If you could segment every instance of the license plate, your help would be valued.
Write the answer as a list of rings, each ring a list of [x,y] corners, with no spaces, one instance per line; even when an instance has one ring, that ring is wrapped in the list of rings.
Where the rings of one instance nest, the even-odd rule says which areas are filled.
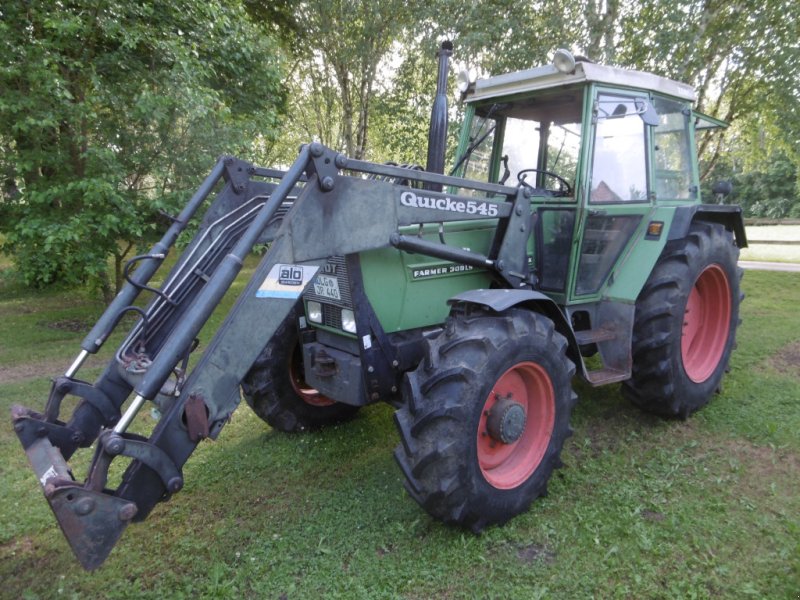
[[[330,299],[340,301],[341,299],[338,281],[336,277],[334,277],[323,275],[318,275],[314,282],[314,290],[316,295]]]

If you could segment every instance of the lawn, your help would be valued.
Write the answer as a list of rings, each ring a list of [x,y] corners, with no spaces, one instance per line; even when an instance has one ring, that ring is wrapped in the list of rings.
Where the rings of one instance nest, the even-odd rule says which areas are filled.
[[[478,537],[432,520],[405,494],[391,453],[398,440],[389,406],[364,408],[353,422],[314,434],[289,436],[274,432],[243,405],[217,441],[203,443],[184,468],[186,487],[168,503],[159,505],[147,521],[129,528],[103,568],[90,574],[81,570],[58,529],[6,417],[0,423],[0,596],[11,598],[183,598],[301,598],[320,597],[365,598],[796,598],[800,590],[800,301],[800,274],[748,271],[738,344],[722,394],[688,421],[665,421],[642,413],[623,400],[617,386],[596,389],[577,384],[580,401],[573,415],[574,436],[564,445],[564,467],[553,477],[547,497],[536,501],[529,512]],[[42,407],[51,377],[61,373],[77,352],[84,330],[102,308],[96,300],[74,293],[34,293],[0,282],[0,413],[6,416],[13,402]],[[101,361],[91,361],[81,375],[88,378],[99,373]]]

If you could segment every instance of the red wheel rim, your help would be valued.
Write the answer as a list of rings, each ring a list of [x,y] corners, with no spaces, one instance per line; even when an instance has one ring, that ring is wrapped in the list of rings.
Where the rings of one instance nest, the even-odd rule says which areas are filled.
[[[549,444],[553,431],[555,416],[555,395],[550,377],[540,365],[532,362],[521,362],[507,370],[497,381],[489,394],[482,410],[477,433],[477,456],[481,471],[487,482],[497,489],[512,489],[524,483],[541,463]],[[507,444],[492,438],[488,433],[487,419],[492,408],[501,399],[509,396],[522,407],[526,416],[524,428],[519,438],[514,442]]]
[[[302,363],[298,358],[299,346],[298,350],[291,356],[289,366],[289,377],[292,387],[297,394],[306,404],[317,407],[323,407],[335,404],[335,401],[322,394],[314,388],[308,385],[304,378],[304,375],[301,367]]]
[[[725,271],[718,264],[712,264],[701,272],[690,293],[686,306],[682,331],[681,348],[683,367],[689,379],[696,383],[704,382],[713,374],[721,359],[729,336],[732,305],[730,287]]]

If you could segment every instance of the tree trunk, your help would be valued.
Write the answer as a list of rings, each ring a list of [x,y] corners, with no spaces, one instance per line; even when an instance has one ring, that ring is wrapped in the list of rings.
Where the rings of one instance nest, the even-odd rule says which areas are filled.
[[[342,104],[342,116],[341,131],[344,148],[345,153],[349,156],[354,156],[355,150],[355,146],[353,134],[353,110],[351,83],[349,74],[346,66],[337,63],[334,68],[339,86],[340,97]]]
[[[124,250],[115,252],[114,255],[114,295],[116,295],[121,289],[125,282],[123,274],[125,261],[133,246],[133,242],[128,242]]]

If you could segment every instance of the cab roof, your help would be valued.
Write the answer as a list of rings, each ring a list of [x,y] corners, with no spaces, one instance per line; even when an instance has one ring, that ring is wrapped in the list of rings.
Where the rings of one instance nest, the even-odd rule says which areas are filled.
[[[590,82],[658,92],[670,96],[694,102],[696,98],[695,89],[689,85],[649,73],[600,65],[595,63],[579,61],[571,73],[562,73],[552,64],[477,80],[472,91],[464,99],[471,104],[493,98],[532,91],[558,88],[568,85]]]

